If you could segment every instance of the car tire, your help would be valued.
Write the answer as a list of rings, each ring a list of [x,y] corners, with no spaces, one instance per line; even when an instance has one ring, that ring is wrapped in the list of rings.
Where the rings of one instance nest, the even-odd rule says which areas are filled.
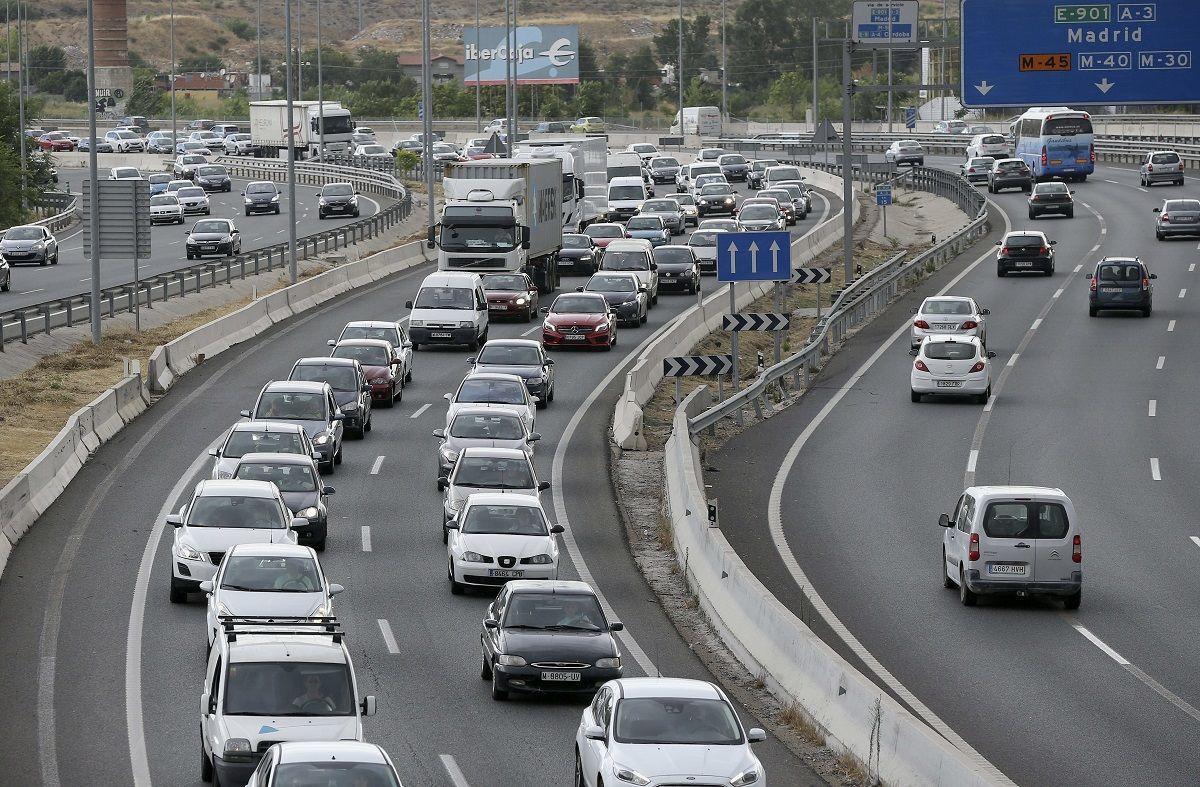
[[[1162,233],[1156,230],[1155,236],[1157,241],[1163,241],[1164,237]]]
[[[635,324],[638,325],[643,325],[647,323],[648,319],[648,311],[642,314]]]
[[[491,692],[493,700],[502,702],[509,700],[509,691],[500,688],[495,672],[493,670],[492,681],[492,687]]]
[[[1098,309],[1093,306],[1089,306],[1088,313],[1090,317],[1097,317],[1098,313]]]
[[[1037,214],[1032,210],[1028,210],[1028,217],[1030,220],[1034,220],[1037,218]]]
[[[276,205],[274,210],[274,214],[276,215],[280,215],[281,214],[281,210],[280,206]]]
[[[333,475],[335,472],[335,464],[332,460],[322,465],[319,462],[318,466],[319,472],[323,472],[327,475]]]
[[[60,252],[56,249],[53,259],[51,264],[55,266],[59,264],[59,256]]]
[[[214,776],[214,770],[212,761],[205,752],[202,741],[200,749],[200,778],[203,783],[212,783]]]
[[[1073,209],[1069,209],[1066,213],[1066,218],[1070,219],[1074,217],[1074,213]]]
[[[1004,268],[997,266],[997,277],[1002,278],[1006,276],[1006,272]]]
[[[991,396],[991,389],[990,384],[985,392],[977,396],[976,400],[977,404],[986,405]]]
[[[245,209],[245,216],[248,217],[251,215],[251,211],[249,209]]]
[[[406,371],[404,378],[404,382],[407,384],[412,382],[412,373],[411,368]],[[413,348],[415,351],[416,346],[414,343]]]
[[[548,405],[548,401],[543,398],[539,398],[535,404],[536,409],[545,409]]]
[[[4,281],[3,285],[0,285],[0,292],[9,292],[11,287],[11,276]]]
[[[910,389],[910,401],[913,403],[920,403],[922,398],[922,394]]]
[[[174,604],[187,603],[187,591],[178,586],[173,576],[171,580],[169,596],[170,602]]]
[[[653,296],[652,295],[651,304],[652,306],[657,305],[659,301],[659,296],[656,290]]]
[[[315,551],[320,552],[324,552],[326,548],[327,537],[325,537],[316,542],[313,543],[313,547]]]
[[[964,606],[972,607],[976,605],[978,598],[976,594],[969,590],[966,583],[964,573],[960,567],[959,578],[959,595],[960,603]]]
[[[50,264],[50,259],[48,255],[47,255],[40,261],[39,265],[42,266],[46,266]]]
[[[1150,318],[1152,311],[1152,307],[1148,306],[1141,310],[1141,316],[1144,318]]]
[[[483,680],[490,680],[492,675],[492,668],[486,652],[482,652],[481,663],[480,678]]]
[[[1081,603],[1081,591],[1076,591],[1075,593],[1064,598],[1064,610],[1078,610]]]
[[[952,589],[956,587],[947,570],[947,564],[944,546],[940,553],[942,558],[941,564],[942,586],[946,589]]]
[[[453,570],[453,564],[452,561],[448,564],[448,579],[450,586],[451,595],[463,595],[465,590],[465,586],[454,579]]]
[[[333,464],[338,465],[342,464],[343,458],[343,451],[340,445],[334,455]]]

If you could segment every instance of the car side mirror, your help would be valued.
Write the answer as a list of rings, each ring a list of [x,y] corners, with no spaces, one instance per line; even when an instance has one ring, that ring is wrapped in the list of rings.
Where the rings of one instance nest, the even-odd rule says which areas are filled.
[[[204,593],[209,594],[213,592],[215,586],[213,580],[204,580],[199,585],[199,590]]]
[[[239,410],[242,417],[249,418],[251,417],[251,411],[248,409]]]
[[[910,310],[910,314],[914,314],[914,315],[918,313],[918,308],[916,307],[911,307]]]
[[[593,740],[602,741],[606,741],[606,735],[604,729],[598,725],[588,725],[585,730],[585,738]]]
[[[624,625],[620,622],[615,621],[609,623],[609,630],[613,632],[618,632],[624,630]]]
[[[527,437],[526,442],[531,443],[539,441],[543,438],[539,433],[534,432]]]
[[[1085,274],[1085,279],[1086,279],[1090,280],[1094,278],[1094,274],[1089,272],[1089,273]]]
[[[460,528],[459,522],[455,519],[450,519],[445,523],[444,527],[448,529],[452,529],[456,530]]]
[[[478,362],[476,357],[471,357],[467,359],[468,366],[469,365],[474,365]]]
[[[310,523],[308,519],[303,517],[294,517],[291,521],[290,529],[295,530],[307,527]]]
[[[446,392],[443,396],[444,399],[449,402],[452,401],[452,394]]]
[[[938,524],[940,527],[947,528],[951,527],[951,521],[949,516],[946,512],[939,515]]]
[[[1149,276],[1150,279],[1157,279],[1157,274],[1151,273]]]
[[[1157,207],[1153,208],[1152,212],[1156,213],[1160,213],[1161,212],[1161,208],[1160,207]]]
[[[641,293],[645,293],[648,291],[647,288],[643,287],[638,287],[637,292]]]
[[[652,262],[650,265],[650,270],[652,271],[656,271],[658,270],[658,266],[657,264]]]
[[[209,451],[209,455],[215,457],[219,457],[220,453],[218,448],[214,448]]]
[[[332,415],[331,420],[334,421],[341,421],[345,420],[346,416],[341,412],[337,412]]]
[[[373,695],[366,695],[361,704],[361,711],[363,716],[375,716],[377,708],[376,697]]]
[[[980,314],[984,316],[990,315],[991,314],[990,309],[986,308],[982,309],[981,308]]]
[[[335,583],[328,585],[328,593],[330,597],[332,597],[342,593],[345,589],[343,585]]]
[[[405,308],[410,309],[414,308],[413,307],[413,302],[410,300],[405,302]]]
[[[548,315],[550,310],[549,307],[543,307],[539,308],[539,313]]]
[[[909,352],[910,356],[916,357],[919,353],[919,348],[910,348]]]
[[[547,358],[544,362],[545,367],[546,366],[551,366],[555,365],[555,361],[551,358]]]
[[[766,741],[766,732],[760,728],[751,728],[747,733],[748,740],[751,744]]]
[[[208,693],[202,693],[200,696],[199,707],[202,714],[208,715],[214,712],[215,709]]]
[[[488,618],[483,621],[485,627],[489,629],[499,629],[499,621],[492,618]]]
[[[326,345],[330,347],[335,347],[337,343],[335,339],[331,339],[327,340]]]
[[[1068,192],[1072,195],[1073,195],[1077,192],[1075,190],[1071,190]]]
[[[440,439],[445,439],[445,433],[444,429],[440,429],[433,430],[432,435]]]
[[[565,529],[562,525],[556,524],[550,527],[550,534],[559,534],[565,532]]]
[[[1056,240],[1051,240],[1049,243],[1049,245],[1053,246],[1057,245],[1058,241]]]
[[[332,487],[327,486],[323,486],[321,491],[323,495],[331,495],[336,494],[336,489]]]
[[[371,388],[370,384],[368,383],[364,383],[361,387],[361,391],[365,393],[370,392]]]
[[[438,490],[444,492],[448,485],[448,479],[443,478],[439,478],[437,482]]]
[[[997,354],[993,351],[988,351],[987,354],[987,358],[992,359],[990,358],[995,358]]]
[[[993,245],[1000,246],[1002,245],[1001,241],[996,241]]]
[[[183,517],[179,514],[168,514],[165,518],[165,523],[177,528],[183,525]]]

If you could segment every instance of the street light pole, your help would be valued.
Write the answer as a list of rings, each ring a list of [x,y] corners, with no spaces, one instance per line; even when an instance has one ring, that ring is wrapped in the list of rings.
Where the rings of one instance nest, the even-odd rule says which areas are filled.
[[[811,110],[814,134],[815,135],[818,123],[818,108],[819,104],[818,87],[818,33],[817,31],[818,21],[817,17],[813,17],[812,22],[812,71],[811,75],[812,87],[812,110]]]
[[[176,64],[174,23],[175,19],[174,8],[174,0],[170,1],[170,56],[171,62],[169,78],[171,113],[172,147],[174,153],[178,151],[177,128],[176,101],[175,85],[176,79]]]
[[[423,122],[424,169],[427,198],[427,227],[432,228],[436,225],[435,210],[433,143],[432,137],[433,127],[432,119],[433,107],[430,33],[431,21],[430,0],[422,0],[422,38],[423,74],[422,87],[424,107]]]
[[[480,34],[480,0],[476,0],[475,7],[476,59],[475,57],[476,69],[475,100],[476,118],[476,131],[478,135],[482,132],[481,113],[481,90],[479,68],[480,59],[479,56]]]
[[[295,141],[294,104],[292,94],[292,58],[289,50],[286,57],[285,78],[287,130],[288,147],[287,152],[288,224],[288,241],[289,275],[290,283],[295,284],[298,280],[296,249],[297,240],[296,229]],[[291,22],[292,0],[285,0],[285,33],[286,49],[290,50],[292,39]]]
[[[25,85],[27,71],[26,46],[27,8],[24,12],[22,0],[17,0],[18,56],[18,77],[19,133],[19,146],[22,198],[22,205],[25,206],[27,162],[26,155]],[[93,91],[91,101],[95,100]],[[89,148],[95,148],[93,143]]]
[[[683,73],[683,0],[679,0],[678,7],[678,57],[676,78],[678,89],[678,112],[680,132],[680,136],[686,136],[686,129],[684,121],[684,96]]]
[[[303,69],[302,22],[302,12],[304,0],[296,0],[296,47],[297,87],[296,94],[297,100],[302,99],[303,85]]]
[[[90,295],[89,305],[92,340],[94,344],[99,344],[101,340],[100,275],[100,254],[97,143],[97,128],[95,90],[94,1],[87,0],[87,75],[89,136],[90,140],[88,156],[89,174],[91,189],[90,208],[88,218],[91,244],[89,258],[91,272]]]
[[[726,75],[727,71],[726,28],[726,5],[725,0],[722,0],[721,7],[721,67],[722,117],[723,123],[728,123],[727,90],[727,79]]]
[[[256,52],[257,88],[257,100],[263,100],[263,85],[261,24],[262,0],[258,0],[257,4],[256,23]]]
[[[513,95],[515,88],[514,36],[512,18],[511,0],[505,0],[506,41],[505,46],[505,103],[506,133],[505,158],[511,158],[513,145]]]
[[[319,129],[319,140],[318,147],[320,159],[324,161],[325,146],[324,133],[325,135],[324,122],[323,89],[322,58],[321,22],[321,0],[316,0],[316,31],[317,53],[317,90]]]

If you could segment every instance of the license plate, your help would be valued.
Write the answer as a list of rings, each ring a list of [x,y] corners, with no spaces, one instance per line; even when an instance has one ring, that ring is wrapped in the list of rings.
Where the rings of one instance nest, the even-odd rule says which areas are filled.
[[[1107,287],[1103,287],[1105,288],[1101,288],[1101,291],[1107,293],[1118,293],[1122,292],[1122,288]]]
[[[989,573],[995,575],[1022,576],[1026,576],[1026,565],[1006,564],[989,564]]]
[[[1016,267],[1033,267],[1033,261],[1018,261],[1015,263]]]
[[[585,337],[581,335],[566,335],[564,338],[568,341],[582,341]]]
[[[937,387],[942,388],[957,388],[962,385],[961,381],[940,380],[936,382]]]
[[[541,674],[541,680],[546,681],[571,682],[581,682],[581,673],[569,671],[543,671]]]
[[[524,570],[496,569],[489,569],[488,574],[490,577],[505,578],[521,578],[524,574]]]
[[[935,324],[931,327],[938,330],[951,330],[957,327],[953,324]]]
[[[1175,223],[1192,223],[1196,220],[1191,217],[1182,216],[1171,219]]]
[[[434,331],[436,332],[431,332],[431,337],[435,339],[450,339],[452,335],[450,332],[438,332]]]
[[[1051,160],[1050,164],[1055,165],[1061,165],[1062,161],[1060,160]]]

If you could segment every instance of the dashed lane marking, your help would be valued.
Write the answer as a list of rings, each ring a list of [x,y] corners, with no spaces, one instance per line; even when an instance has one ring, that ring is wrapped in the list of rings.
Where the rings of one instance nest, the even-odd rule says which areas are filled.
[[[426,403],[416,410],[410,417],[410,419],[414,419],[418,418],[427,410],[431,407],[431,403]]]
[[[389,653],[393,655],[398,655],[400,651],[389,623],[386,619],[377,619],[377,623],[381,632],[382,637]]]

